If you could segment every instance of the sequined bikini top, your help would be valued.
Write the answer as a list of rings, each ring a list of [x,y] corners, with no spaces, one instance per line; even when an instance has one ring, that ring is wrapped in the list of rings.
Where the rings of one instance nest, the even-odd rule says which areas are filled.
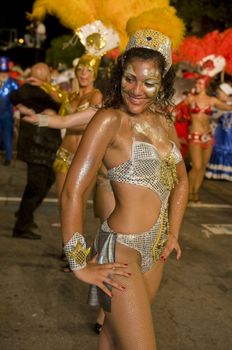
[[[148,142],[133,140],[132,147],[131,158],[117,166],[108,170],[108,176],[111,181],[143,186],[148,188],[157,193],[161,199],[162,203],[166,199],[174,185],[178,182],[176,170],[176,164],[183,160],[180,152],[173,141],[172,143],[172,149],[165,157],[161,157],[156,147]]]
[[[196,114],[202,112],[208,115],[210,115],[212,112],[212,110],[210,106],[204,107],[206,108],[201,108],[196,102],[195,104],[190,106],[190,112]]]

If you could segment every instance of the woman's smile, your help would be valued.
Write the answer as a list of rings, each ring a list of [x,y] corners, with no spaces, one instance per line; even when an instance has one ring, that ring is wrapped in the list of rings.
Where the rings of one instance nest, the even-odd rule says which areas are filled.
[[[140,59],[134,59],[126,68],[122,78],[122,96],[125,104],[129,112],[133,114],[138,114],[149,108],[149,106],[153,103],[157,96],[160,88],[161,82],[160,70],[154,61],[149,60],[145,61],[141,61]]]

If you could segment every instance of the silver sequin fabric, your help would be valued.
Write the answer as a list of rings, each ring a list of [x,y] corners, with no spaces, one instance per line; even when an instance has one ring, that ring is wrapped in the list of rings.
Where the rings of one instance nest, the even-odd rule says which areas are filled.
[[[59,147],[58,151],[57,149],[56,157],[57,159],[62,161],[66,163],[69,168],[74,157],[74,154],[70,152],[66,149],[62,147]]]
[[[159,259],[162,252],[165,244],[167,240],[167,213],[164,213],[164,211],[161,211],[158,219],[154,226],[149,230],[145,232],[141,233],[130,234],[120,233],[116,232],[111,229],[106,221],[102,224],[101,229],[104,232],[112,233],[116,235],[116,241],[138,251],[141,257],[141,270],[143,273],[147,271],[151,268],[155,261]],[[157,253],[155,258],[153,254],[153,249],[156,244],[158,246],[156,247]],[[159,231],[162,227],[162,232]],[[159,232],[160,234],[160,240],[159,237]]]
[[[73,271],[79,270],[85,267],[86,265],[86,261],[81,265],[80,265],[75,261],[76,260],[72,258],[67,254],[74,250],[77,245],[78,242],[80,242],[83,247],[83,249],[86,249],[86,243],[84,238],[83,235],[82,235],[78,233],[74,233],[74,234],[64,247],[64,251],[66,255],[70,268]]]
[[[108,170],[108,176],[111,181],[126,183],[143,186],[149,188],[156,193],[157,193],[160,198],[163,207],[167,207],[168,198],[171,190],[168,190],[161,180],[161,176],[162,162],[163,158],[161,158],[155,146],[149,143],[134,140],[132,146],[132,152],[131,159],[123,163],[116,167],[112,168]],[[172,144],[172,149],[170,153],[169,153],[173,158],[176,164],[183,160],[180,152],[173,141]],[[168,155],[164,157],[165,159]]]
[[[121,232],[116,232],[111,229],[106,220],[102,225],[95,239],[93,252],[98,254],[98,263],[102,264],[107,263],[115,262],[115,249],[116,241],[138,251],[141,257],[141,270],[143,273],[149,270],[160,257],[168,237],[168,199],[171,191],[165,185],[162,180],[162,165],[164,158],[172,156],[176,165],[183,160],[180,152],[174,143],[172,143],[172,149],[170,153],[163,158],[161,158],[156,147],[149,143],[133,140],[131,159],[115,167],[108,170],[108,178],[112,181],[142,186],[150,189],[159,195],[161,202],[160,214],[155,224],[150,230],[141,233],[129,234]],[[110,312],[111,306],[111,300],[102,290],[95,286],[91,286],[88,303],[93,306],[100,305],[105,310]],[[110,290],[112,288],[107,285]]]
[[[138,251],[141,257],[141,271],[144,273],[149,270],[160,257],[167,239],[167,224],[168,226],[167,217],[167,213],[165,210],[161,210],[159,217],[155,225],[148,231],[142,233],[130,234],[117,233],[111,229],[106,220],[102,225],[95,238],[93,250],[93,255],[98,254],[98,264],[112,263],[115,262],[115,251],[116,241]],[[92,285],[90,288],[88,298],[88,304],[92,306],[100,306],[106,311],[111,312],[111,298],[96,286]],[[106,283],[106,287],[111,291],[112,287]],[[155,249],[155,257],[154,254],[154,247]]]

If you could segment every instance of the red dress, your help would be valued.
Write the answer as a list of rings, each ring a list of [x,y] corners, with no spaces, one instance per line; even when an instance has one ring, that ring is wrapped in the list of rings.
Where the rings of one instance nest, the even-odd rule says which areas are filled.
[[[183,101],[176,105],[174,112],[175,118],[175,126],[176,130],[181,146],[181,153],[184,159],[186,159],[188,151],[188,132],[189,128],[190,120],[189,106]]]

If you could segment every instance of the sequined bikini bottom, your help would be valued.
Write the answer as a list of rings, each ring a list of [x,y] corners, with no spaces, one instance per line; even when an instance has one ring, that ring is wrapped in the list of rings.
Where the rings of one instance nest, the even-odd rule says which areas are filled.
[[[211,131],[210,131],[203,133],[193,132],[189,133],[188,138],[189,143],[191,144],[195,144],[199,145],[203,148],[205,148],[209,147],[209,146],[214,144],[214,139],[213,135]]]
[[[98,253],[98,263],[101,264],[115,262],[115,251],[116,241],[138,251],[141,257],[141,270],[143,273],[151,269],[153,265],[160,257],[164,248],[164,246],[167,240],[168,229],[167,210],[162,208],[158,219],[154,226],[148,231],[138,234],[124,234],[115,232],[111,229],[106,220],[102,225],[96,236],[94,244],[93,254]],[[94,306],[101,306],[106,311],[110,312],[111,308],[111,299],[102,290],[95,286],[91,286],[88,301],[89,305]],[[106,284],[107,288],[111,290],[110,286]]]
[[[67,173],[73,159],[74,155],[74,154],[70,152],[66,149],[62,147],[61,147],[57,150],[56,157],[56,158],[53,164],[53,168],[56,173],[60,172],[65,174]]]

